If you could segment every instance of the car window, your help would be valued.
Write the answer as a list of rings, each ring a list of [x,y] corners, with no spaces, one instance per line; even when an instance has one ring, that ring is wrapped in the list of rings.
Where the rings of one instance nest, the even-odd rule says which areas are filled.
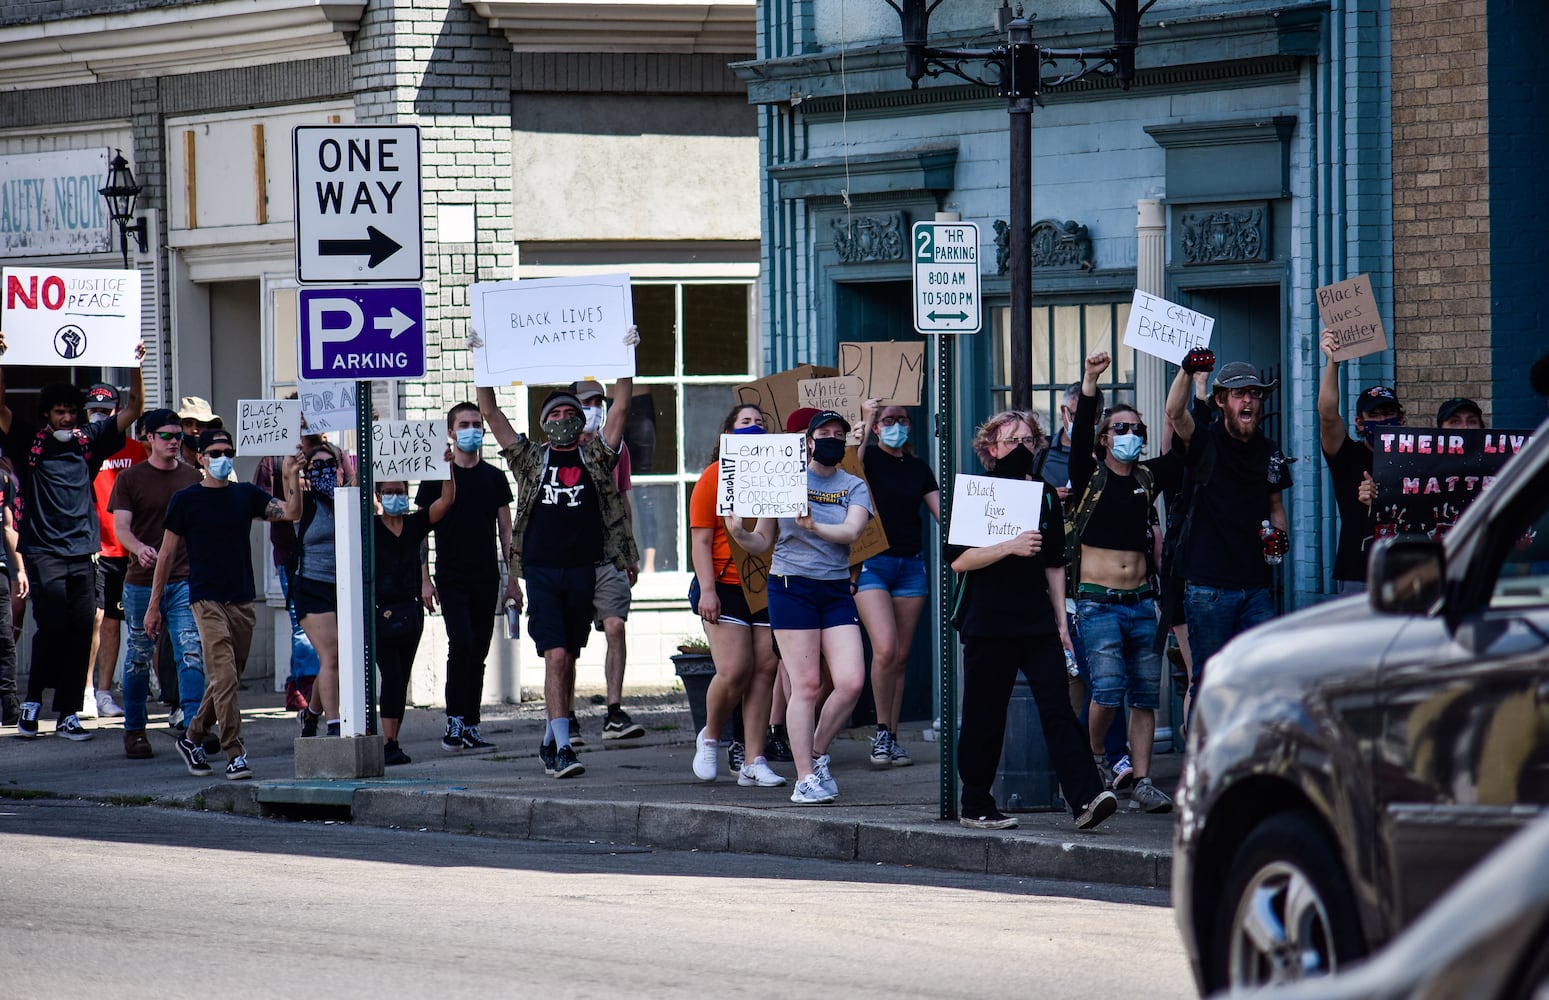
[[[1549,605],[1549,496],[1540,495],[1539,509],[1525,530],[1509,548],[1496,581],[1491,601],[1493,608],[1508,608]]]

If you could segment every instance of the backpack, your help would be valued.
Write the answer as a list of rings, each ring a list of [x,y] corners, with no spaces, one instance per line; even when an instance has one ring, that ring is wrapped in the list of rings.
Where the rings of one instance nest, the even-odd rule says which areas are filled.
[[[1106,462],[1099,462],[1079,498],[1073,493],[1066,498],[1065,531],[1067,582],[1067,594],[1074,595],[1080,582],[1081,545],[1080,538],[1098,503],[1107,482],[1109,472]],[[1157,524],[1155,505],[1157,486],[1149,468],[1137,463],[1132,474],[1146,494],[1150,523]],[[1145,552],[1150,575],[1155,575],[1153,549],[1149,548]]]

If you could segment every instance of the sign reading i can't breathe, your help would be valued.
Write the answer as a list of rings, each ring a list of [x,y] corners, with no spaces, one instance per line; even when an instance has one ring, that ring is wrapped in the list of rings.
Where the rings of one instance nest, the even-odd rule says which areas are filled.
[[[423,277],[419,127],[412,125],[369,126],[296,126],[292,132],[297,274],[299,282],[419,282]]]
[[[1137,289],[1134,296],[1122,343],[1146,354],[1161,358],[1178,365],[1191,350],[1208,347],[1215,322],[1214,318]]]
[[[6,333],[5,365],[141,367],[136,354],[141,338],[141,275],[138,271],[67,268],[5,268],[0,276],[4,289],[0,302],[0,326]]]

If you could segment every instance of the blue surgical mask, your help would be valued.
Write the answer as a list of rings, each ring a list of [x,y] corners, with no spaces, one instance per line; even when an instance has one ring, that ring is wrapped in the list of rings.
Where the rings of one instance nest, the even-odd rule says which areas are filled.
[[[767,432],[763,426],[756,424],[733,429],[731,433],[739,435],[752,434],[763,434]]]
[[[404,494],[384,494],[381,499],[384,514],[401,516],[407,513],[410,505],[408,496]]]
[[[1127,463],[1135,461],[1142,452],[1145,440],[1138,435],[1132,433],[1114,436],[1112,446],[1110,450],[1116,461]]]
[[[234,463],[232,458],[225,456],[220,456],[210,459],[208,466],[209,473],[215,480],[225,480],[232,474]]]
[[[475,453],[479,451],[482,445],[483,435],[483,430],[479,428],[463,428],[456,431],[456,442],[459,449],[466,453]]]
[[[900,423],[882,427],[879,433],[879,438],[882,444],[891,448],[902,448],[909,438],[909,429]]]

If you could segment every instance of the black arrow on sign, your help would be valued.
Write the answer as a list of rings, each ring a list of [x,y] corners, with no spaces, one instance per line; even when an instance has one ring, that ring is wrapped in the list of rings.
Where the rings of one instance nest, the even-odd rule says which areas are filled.
[[[399,243],[373,226],[367,226],[367,239],[351,240],[318,240],[318,255],[323,256],[351,256],[368,255],[368,268],[374,268],[402,248]]]
[[[934,311],[928,314],[928,319],[935,321],[942,319],[954,319],[960,322],[965,322],[969,315],[964,312],[952,313],[936,313]]]

